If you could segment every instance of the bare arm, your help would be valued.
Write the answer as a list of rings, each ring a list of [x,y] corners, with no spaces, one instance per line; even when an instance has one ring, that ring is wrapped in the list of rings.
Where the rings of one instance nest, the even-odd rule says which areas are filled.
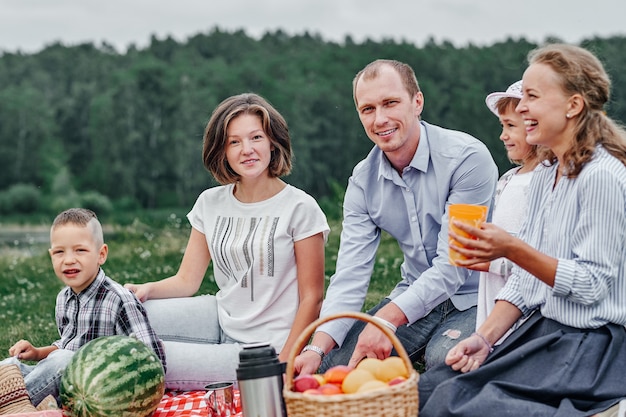
[[[181,297],[193,296],[199,289],[211,259],[206,240],[205,235],[194,228],[192,228],[186,249],[181,264],[177,273],[171,277],[161,280],[138,285],[134,284],[125,284],[125,287],[133,291],[139,300],[144,301],[150,299]]]
[[[324,259],[324,237],[322,232],[308,238],[295,242],[294,248],[298,274],[298,282],[299,306],[289,335],[278,358],[283,362],[287,361],[289,355],[296,340],[308,325],[319,317],[321,307],[323,299],[325,266]]]
[[[25,340],[20,340],[13,345],[9,350],[10,356],[17,356],[18,359],[22,360],[39,361],[46,358],[51,352],[58,349],[57,347],[53,345],[41,347],[36,347],[32,345],[29,341]]]
[[[296,374],[311,374],[316,373],[321,363],[322,359],[320,355],[312,351],[306,351],[296,356],[294,363],[294,370]],[[328,334],[319,330],[314,335],[310,343],[320,348],[327,354],[331,351],[336,344],[335,340]]]
[[[449,365],[455,370],[463,372],[467,372],[478,368],[486,360],[491,348],[522,315],[520,310],[512,304],[506,301],[499,300],[491,313],[475,334],[463,340],[450,350],[446,356],[445,363]]]

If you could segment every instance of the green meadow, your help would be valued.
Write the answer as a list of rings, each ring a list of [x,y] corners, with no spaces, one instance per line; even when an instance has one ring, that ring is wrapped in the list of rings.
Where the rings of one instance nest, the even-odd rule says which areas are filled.
[[[48,243],[47,235],[48,225],[46,219],[39,219],[32,224],[8,225],[4,219],[0,226],[0,239],[7,230],[18,230],[11,239],[4,238],[0,245],[0,318],[3,330],[0,334],[0,360],[8,355],[8,348],[19,339],[29,340],[36,346],[48,345],[58,338],[54,315],[56,295],[63,285],[54,274],[47,251]],[[183,210],[170,210],[118,215],[101,219],[105,232],[105,239],[109,247],[109,256],[103,268],[110,277],[121,283],[140,283],[167,277],[176,272],[185,248],[190,228]],[[402,257],[396,241],[384,234],[380,248],[364,310],[374,305],[390,291],[397,281]],[[326,285],[334,271],[341,227],[340,220],[329,220],[331,231],[326,248]],[[217,290],[210,267],[198,294],[213,293]],[[37,231],[37,238],[33,237]]]

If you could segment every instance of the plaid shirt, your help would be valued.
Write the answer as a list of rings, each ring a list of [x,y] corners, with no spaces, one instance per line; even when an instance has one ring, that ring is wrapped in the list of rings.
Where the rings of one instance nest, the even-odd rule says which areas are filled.
[[[95,279],[88,287],[77,295],[70,287],[66,287],[58,294],[56,302],[56,321],[61,338],[52,344],[59,348],[75,351],[88,342],[99,337],[115,335],[132,335],[152,349],[159,358],[165,368],[165,353],[162,343],[149,323],[146,312],[141,302],[137,300],[133,293],[105,275],[101,268]]]

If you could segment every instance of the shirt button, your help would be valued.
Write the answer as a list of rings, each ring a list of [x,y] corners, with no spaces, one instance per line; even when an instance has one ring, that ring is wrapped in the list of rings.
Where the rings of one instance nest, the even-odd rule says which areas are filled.
[[[411,221],[413,222],[417,221],[417,219],[414,215],[412,218],[411,216]]]

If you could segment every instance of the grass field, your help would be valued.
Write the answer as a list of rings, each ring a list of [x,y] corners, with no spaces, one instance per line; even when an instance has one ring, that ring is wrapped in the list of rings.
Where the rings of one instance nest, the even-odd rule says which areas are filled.
[[[48,345],[59,337],[53,315],[56,295],[63,285],[53,273],[45,242],[33,243],[7,244],[0,246],[0,318],[3,330],[0,334],[0,360],[8,355],[8,348],[19,339],[27,339],[37,346]],[[109,257],[103,268],[110,277],[123,284],[128,282],[139,283],[164,278],[175,273],[180,262],[190,230],[183,211],[177,212],[159,212],[137,215],[128,214],[110,221],[103,219],[105,238],[109,247]],[[379,251],[368,295],[364,309],[371,307],[388,294],[398,280],[402,257],[396,241],[384,234]],[[339,221],[330,221],[331,231],[326,249],[326,273],[327,283],[334,270],[341,226]],[[209,269],[198,294],[214,293],[217,289]],[[47,234],[47,225],[38,223],[36,229]],[[2,224],[4,230],[8,225]]]

